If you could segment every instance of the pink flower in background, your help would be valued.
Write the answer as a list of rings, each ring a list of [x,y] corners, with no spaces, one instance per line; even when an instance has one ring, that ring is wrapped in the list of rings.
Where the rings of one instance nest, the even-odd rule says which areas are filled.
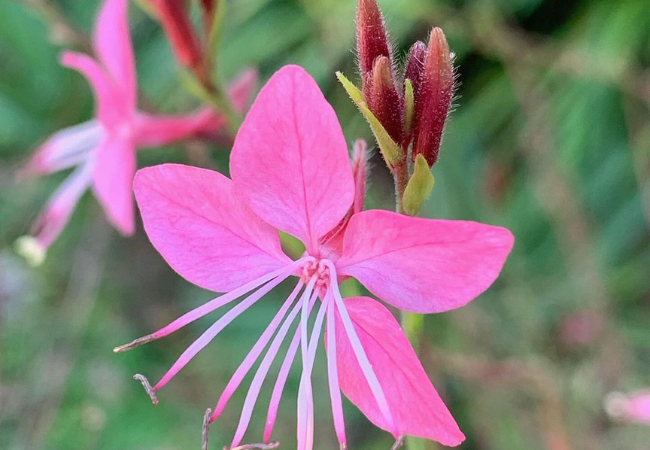
[[[226,304],[242,298],[191,345],[151,390],[152,397],[227,325],[290,276],[298,279],[295,287],[226,386],[209,421],[217,419],[253,365],[264,354],[246,396],[232,446],[237,447],[244,437],[262,385],[293,323],[298,322],[273,388],[263,440],[269,443],[288,373],[299,348],[303,367],[298,396],[298,450],[312,449],[314,418],[311,374],[322,328],[326,328],[327,368],[335,430],[342,448],[346,443],[340,390],[374,423],[397,437],[411,435],[432,439],[449,446],[457,445],[465,438],[428,378],[415,353],[394,317],[381,303],[368,297],[342,298],[338,284],[343,278],[354,277],[384,302],[404,310],[423,313],[443,312],[465,305],[488,288],[497,277],[513,245],[513,235],[506,229],[473,222],[421,219],[378,210],[362,211],[364,170],[362,144],[357,144],[353,174],[346,143],[336,116],[311,77],[300,67],[288,66],[277,72],[260,92],[235,139],[230,166],[232,180],[216,172],[171,163],[140,170],[133,181],[136,197],[150,241],[175,271],[195,285],[224,294],[185,314],[158,331],[114,350],[122,351],[167,335]],[[295,262],[281,250],[278,229],[302,240],[307,251]],[[313,311],[316,316],[311,332],[307,323]]]
[[[643,424],[650,425],[650,390],[643,390],[626,394],[616,392],[609,394],[605,402],[605,407],[608,413],[614,418],[621,420]]]
[[[191,114],[181,116],[151,115],[138,111],[136,107],[137,88],[133,53],[128,26],[127,0],[107,0],[100,11],[93,38],[93,45],[98,60],[84,54],[65,52],[60,60],[63,65],[77,70],[86,77],[94,90],[96,102],[96,119],[59,131],[49,138],[35,153],[25,169],[27,173],[43,175],[74,167],[74,171],[53,195],[33,226],[33,236],[21,238],[18,242],[18,249],[36,263],[44,258],[46,250],[58,236],[68,221],[79,198],[91,185],[109,220],[124,236],[134,232],[134,210],[131,188],[136,166],[135,149],[165,145],[204,132],[217,131],[225,125],[224,119],[207,107]],[[244,110],[256,82],[256,73],[248,70],[231,87],[231,95],[236,108]]]

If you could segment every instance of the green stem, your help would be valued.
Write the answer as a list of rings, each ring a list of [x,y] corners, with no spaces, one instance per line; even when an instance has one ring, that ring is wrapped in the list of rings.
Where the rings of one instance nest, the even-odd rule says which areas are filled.
[[[407,158],[403,157],[399,162],[394,165],[393,169],[393,173],[395,182],[396,200],[396,211],[401,214],[406,214],[403,207],[403,200],[404,192],[408,183],[409,178]]]
[[[220,85],[218,85],[209,80],[202,80],[195,76],[195,74],[187,71],[180,71],[181,79],[187,90],[201,100],[211,105],[225,116],[228,128],[234,138],[237,133],[242,121],[241,115],[235,110],[225,89]]]
[[[235,137],[242,122],[242,117],[234,108],[226,90],[222,87],[217,85],[209,85],[209,91],[214,99],[213,104],[225,115],[229,129]]]
[[[396,198],[396,212],[402,214],[406,214],[403,205],[403,196],[410,177],[407,158],[407,155],[400,162],[394,165],[393,170],[395,184]],[[401,325],[406,336],[413,346],[417,353],[419,350],[419,344],[421,333],[423,326],[423,316],[419,314],[406,312],[404,310],[401,317]],[[408,436],[405,439],[406,450],[423,450],[427,447],[424,439]],[[403,154],[408,155],[408,151],[404,151]]]

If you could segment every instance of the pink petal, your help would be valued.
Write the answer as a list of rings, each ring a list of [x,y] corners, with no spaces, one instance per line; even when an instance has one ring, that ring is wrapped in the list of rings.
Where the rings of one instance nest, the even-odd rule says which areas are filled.
[[[44,251],[53,243],[62,231],[69,220],[80,198],[90,185],[91,179],[91,169],[88,163],[78,167],[75,170],[54,193],[41,213],[34,224],[32,232],[34,237],[40,248]]]
[[[196,113],[185,115],[152,115],[144,113],[138,113],[135,118],[135,130],[134,135],[137,147],[153,147],[166,145],[178,141],[190,138],[201,132],[218,131],[226,123],[223,117],[214,113],[212,108],[203,108]]]
[[[97,19],[93,36],[93,45],[97,56],[120,88],[120,101],[125,103],[126,107],[131,110],[135,109],[136,99],[136,82],[134,58],[128,24],[128,0],[105,0]]]
[[[314,80],[301,67],[287,66],[278,71],[262,89],[242,125],[235,141],[231,157],[231,173],[238,191],[253,210],[266,222],[303,240],[311,254],[317,253],[319,238],[325,234],[343,218],[352,203],[354,195],[354,184],[345,139],[332,107],[327,103]]]
[[[355,277],[373,293],[383,300],[400,309],[422,313],[442,312],[463,306],[485,291],[498,276],[514,243],[514,238],[508,229],[473,222],[424,219],[405,216],[387,211],[372,210],[353,215],[348,226],[344,240],[343,256],[337,263],[339,274]]]
[[[629,403],[627,413],[629,418],[640,423],[650,424],[650,391],[644,391],[640,393],[631,395],[629,399]]]
[[[345,298],[345,305],[364,349],[372,366],[379,369],[376,373],[387,399],[397,430],[395,435],[411,435],[434,440],[448,446],[457,446],[464,440],[464,436],[428,378],[407,338],[390,312],[378,302],[367,297]],[[340,317],[337,313],[336,332],[336,346],[340,386],[347,397],[378,427],[389,430],[386,420],[380,411],[368,384],[365,379],[345,331]]]
[[[78,165],[90,159],[91,152],[102,140],[104,136],[103,126],[96,120],[91,120],[86,122],[67,128],[58,131],[48,138],[35,152],[23,170],[29,174],[38,174],[42,175],[52,173]]]
[[[249,68],[240,73],[228,86],[228,93],[234,108],[241,113],[245,112],[250,104],[258,81],[258,73],[256,69]]]
[[[131,235],[135,231],[134,208],[131,188],[136,167],[136,160],[133,145],[129,139],[113,138],[106,138],[102,144],[98,147],[93,174],[93,184],[95,195],[103,207],[109,221],[124,235]]]
[[[610,393],[605,400],[605,407],[608,413],[615,419],[641,424],[650,425],[650,389],[642,390],[625,394],[618,392]]]
[[[61,57],[61,63],[62,65],[76,70],[86,77],[94,91],[97,116],[103,124],[110,126],[114,125],[123,120],[124,114],[124,106],[119,103],[120,98],[118,89],[115,84],[98,63],[89,56],[80,53],[68,52],[64,52]]]
[[[172,268],[189,281],[204,288],[219,292],[229,291],[265,274],[284,267],[291,262],[281,249],[277,232],[258,218],[235,194],[232,181],[217,172],[175,164],[165,164],[140,170],[135,177],[134,188],[146,231],[152,243]]]

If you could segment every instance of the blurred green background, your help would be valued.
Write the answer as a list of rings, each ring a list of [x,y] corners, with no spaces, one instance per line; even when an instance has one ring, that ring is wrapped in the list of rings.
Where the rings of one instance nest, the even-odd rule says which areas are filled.
[[[499,280],[489,291],[463,309],[426,318],[421,352],[423,363],[468,438],[460,448],[488,450],[649,449],[650,427],[621,423],[606,416],[602,399],[610,392],[650,387],[650,7],[647,0],[384,0],[379,2],[400,55],[433,26],[442,26],[456,55],[460,82],[456,109],[447,129],[439,163],[434,168],[436,186],[422,216],[474,220],[510,227],[517,244]],[[232,324],[159,394],[161,403],[155,408],[131,375],[139,371],[156,380],[214,317],[202,320],[163,340],[117,356],[110,349],[156,329],[212,296],[178,277],[156,253],[139,227],[136,237],[124,240],[107,225],[95,200],[87,194],[42,267],[33,270],[13,252],[13,240],[24,234],[62,175],[21,183],[13,175],[35,146],[56,130],[88,119],[94,110],[91,92],[82,76],[59,66],[56,58],[68,39],[51,20],[56,10],[83,34],[90,31],[98,2],[82,0],[0,0],[0,449],[199,449],[203,411],[213,406],[225,384],[283,298],[270,296]],[[229,80],[244,67],[258,67],[263,80],[285,63],[299,63],[315,76],[339,115],[349,142],[361,136],[372,142],[369,130],[333,76],[338,69],[355,79],[354,0],[231,0],[218,57],[219,76]],[[177,67],[159,26],[132,4],[131,23],[141,92],[159,111],[188,111],[198,105],[179,83]],[[141,166],[172,160],[227,170],[227,149],[196,141],[186,145],[139,153]],[[345,403],[350,449],[389,449],[392,437],[373,427],[350,403]],[[330,416],[322,354],[314,374],[316,399],[316,449],[337,448]],[[298,371],[290,378],[274,437],[293,448]],[[393,209],[391,179],[380,158],[374,157],[367,206]],[[231,442],[245,391],[241,389],[211,430],[211,449]],[[266,406],[258,406],[246,442],[260,440]],[[265,390],[258,405],[265,405],[271,393]]]

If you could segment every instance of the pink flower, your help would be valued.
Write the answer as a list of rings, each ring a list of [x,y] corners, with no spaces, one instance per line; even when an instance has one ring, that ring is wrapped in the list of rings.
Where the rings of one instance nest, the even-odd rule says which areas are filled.
[[[613,417],[617,419],[641,424],[650,425],[650,390],[646,389],[628,394],[624,394],[616,392],[608,395],[605,402],[605,407],[608,413]]]
[[[128,0],[106,0],[99,15],[93,38],[94,49],[98,59],[94,60],[88,55],[70,52],[63,53],[60,63],[78,71],[86,77],[94,90],[96,101],[96,119],[59,131],[49,138],[34,154],[25,171],[29,173],[43,175],[74,167],[74,171],[54,194],[34,224],[32,237],[23,237],[19,242],[19,249],[37,263],[44,258],[45,252],[66,225],[79,198],[91,185],[109,220],[123,235],[131,235],[134,230],[134,210],[131,188],[136,166],[135,149],[164,145],[187,138],[198,133],[217,130],[225,124],[224,119],[208,108],[183,116],[150,115],[136,110],[137,87],[133,53],[128,26],[127,8]],[[233,100],[240,111],[244,109],[256,81],[256,75],[248,71],[230,88]]]
[[[246,396],[232,446],[240,445],[263,383],[293,322],[299,322],[273,388],[263,441],[269,442],[289,369],[300,347],[302,374],[298,396],[298,450],[313,448],[313,410],[311,374],[322,327],[326,329],[329,389],[336,433],[343,448],[346,444],[340,389],[375,424],[396,436],[415,435],[455,446],[465,439],[426,374],[395,318],[381,303],[368,297],[342,298],[337,282],[354,276],[375,295],[396,308],[423,313],[442,312],[465,305],[489,287],[497,277],[514,242],[509,230],[472,222],[421,219],[378,210],[360,211],[363,198],[354,185],[362,189],[366,170],[359,167],[364,147],[358,143],[355,157],[356,181],[348,156],[346,142],[336,116],[311,77],[300,67],[288,66],[276,73],[262,90],[243,123],[232,150],[230,169],[232,180],[216,172],[171,163],[139,170],[133,185],[149,239],[174,270],[193,284],[224,294],[186,314],[160,330],[115,350],[119,352],[167,335],[222,306],[244,297],[189,347],[150,392],[152,397],[227,325],[284,280],[296,276],[297,284],[226,386],[209,421],[217,419],[254,363],[265,352]],[[307,251],[295,262],[281,251],[278,229],[291,234],[304,242]],[[342,232],[342,245],[327,245]],[[313,311],[317,314],[311,331],[308,321]]]

